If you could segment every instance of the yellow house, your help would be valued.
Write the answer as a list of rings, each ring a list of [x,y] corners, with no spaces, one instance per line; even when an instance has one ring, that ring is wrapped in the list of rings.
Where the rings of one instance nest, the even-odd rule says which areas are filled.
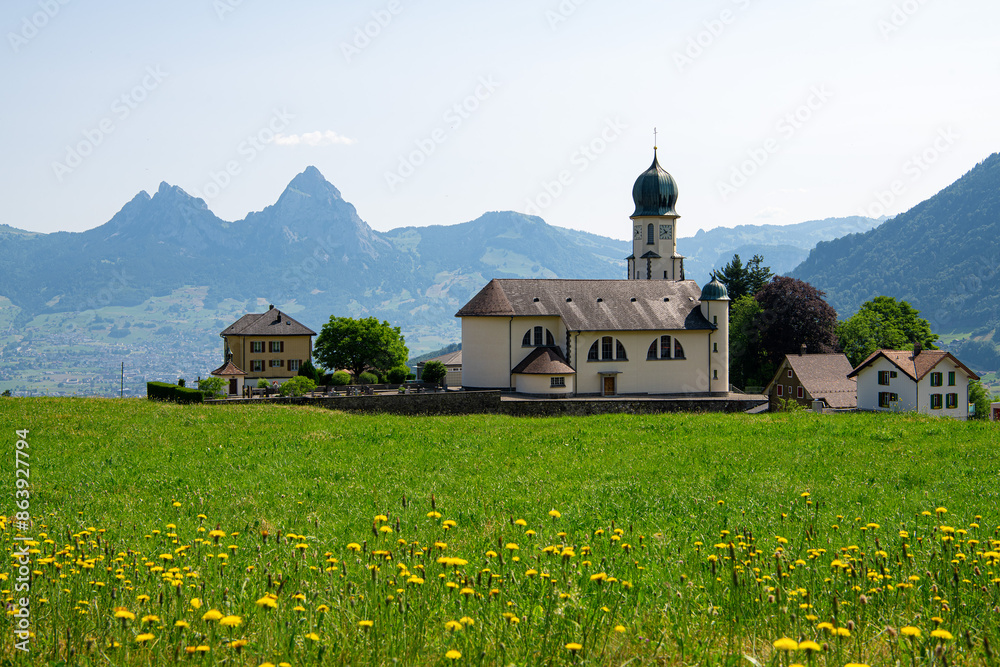
[[[265,314],[246,314],[219,334],[224,340],[224,359],[246,373],[246,382],[252,386],[261,378],[279,384],[296,375],[303,364],[312,357],[312,338],[316,333],[271,305]]]

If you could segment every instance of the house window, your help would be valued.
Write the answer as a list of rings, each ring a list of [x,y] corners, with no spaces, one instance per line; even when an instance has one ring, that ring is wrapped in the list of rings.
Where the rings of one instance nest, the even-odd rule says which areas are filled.
[[[654,225],[651,223],[647,225],[647,245],[652,245],[655,243],[654,238]]]
[[[264,360],[251,360],[251,372],[264,372]]]
[[[296,360],[289,360],[288,365],[288,371],[296,371],[300,370],[301,364],[301,360],[294,359]]]
[[[941,409],[943,405],[942,400],[942,394],[931,394],[930,399],[930,403],[931,409]]]
[[[717,316],[713,316],[713,325],[718,325],[718,318]]]
[[[898,402],[898,396],[896,393],[884,392],[879,392],[879,408],[890,408],[894,406],[891,404]]]
[[[283,353],[284,349],[284,341],[270,341],[270,353]]]
[[[930,374],[930,385],[933,387],[938,387],[942,386],[943,378],[943,374],[940,372],[935,372]]]
[[[890,371],[878,371],[878,385],[890,385]]]
[[[269,361],[269,367],[272,368],[283,367],[284,365],[284,361],[282,360],[275,360],[273,359]]]
[[[718,343],[716,342],[717,343],[713,343],[713,351],[714,353],[718,353]]]
[[[793,373],[792,369],[788,369],[786,374],[788,378],[792,378],[793,377]]]
[[[947,407],[949,409],[958,409],[958,393],[950,393],[946,395]]]
[[[797,398],[799,399],[803,399],[804,397],[804,388],[800,385],[797,389]]]
[[[956,384],[956,373],[953,371],[948,373],[948,386],[955,386]]]
[[[668,279],[668,272],[665,270],[663,273],[663,277],[664,279]]]
[[[713,373],[713,378],[714,380],[718,380],[718,370],[714,370]]]
[[[780,385],[777,385],[777,396],[779,397],[783,397],[783,385],[778,384]]]
[[[252,341],[250,344],[250,348],[251,353],[257,353],[261,354],[265,352],[264,345],[264,341]]]
[[[552,377],[550,380],[550,387],[554,388],[561,387],[565,387],[565,377]]]

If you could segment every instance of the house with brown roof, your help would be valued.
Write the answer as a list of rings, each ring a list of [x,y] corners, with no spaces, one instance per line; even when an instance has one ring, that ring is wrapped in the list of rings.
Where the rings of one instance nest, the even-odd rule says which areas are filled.
[[[303,363],[310,359],[312,354],[312,338],[316,333],[271,305],[266,313],[248,314],[243,316],[220,333],[224,343],[223,350],[224,365],[219,370],[239,371],[245,373],[244,382],[254,385],[261,379],[280,384],[297,374]],[[214,371],[214,375],[224,376]]]
[[[653,164],[636,179],[632,194],[635,206],[629,231],[633,241],[633,253],[627,260],[627,277],[623,280],[493,279],[455,315],[462,319],[462,385],[468,389],[496,389],[546,396],[674,394],[728,395],[729,389],[728,371],[728,321],[729,299],[725,286],[715,279],[703,288],[684,278],[683,257],[677,253],[677,183],[659,164],[654,151]]]
[[[845,354],[808,354],[802,349],[799,354],[786,356],[765,391],[768,397],[770,411],[779,410],[784,401],[794,401],[806,408],[814,408],[814,401],[821,401],[823,409],[836,410],[854,410],[857,406],[857,379],[847,377],[854,369]]]
[[[877,350],[847,376],[858,380],[858,409],[872,411],[913,411],[934,416],[947,416],[962,420],[969,418],[969,386],[972,381],[980,379],[977,375],[950,353],[938,350],[922,350],[918,344],[913,351]]]

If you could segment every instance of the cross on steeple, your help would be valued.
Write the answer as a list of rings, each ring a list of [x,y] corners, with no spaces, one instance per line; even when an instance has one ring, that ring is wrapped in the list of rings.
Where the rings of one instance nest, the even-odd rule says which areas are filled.
[[[658,150],[657,149],[657,137],[658,133],[656,127],[654,127],[654,151]]]

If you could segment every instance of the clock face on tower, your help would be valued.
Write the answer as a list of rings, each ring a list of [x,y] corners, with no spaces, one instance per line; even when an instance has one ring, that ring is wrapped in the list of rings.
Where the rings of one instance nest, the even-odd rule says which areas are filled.
[[[642,226],[640,225],[635,225],[634,228],[634,239],[638,240],[642,238]]]
[[[672,225],[664,225],[660,224],[659,227],[659,238],[668,240],[671,239],[672,231]]]

